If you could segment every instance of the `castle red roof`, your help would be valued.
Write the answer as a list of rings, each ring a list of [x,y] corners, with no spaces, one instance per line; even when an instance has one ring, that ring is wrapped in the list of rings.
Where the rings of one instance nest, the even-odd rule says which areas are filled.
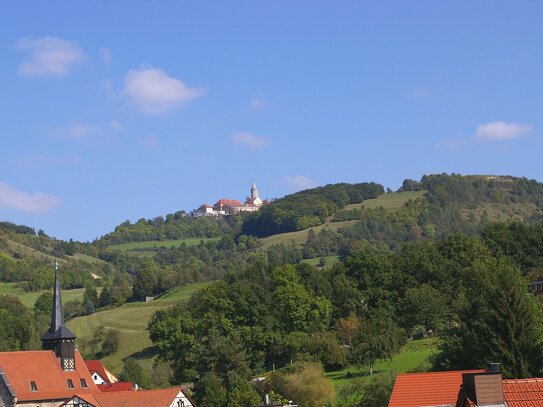
[[[215,205],[220,205],[237,206],[242,206],[242,205],[239,201],[232,199],[224,199],[224,198],[217,201]]]
[[[0,367],[19,401],[33,401],[53,399],[68,399],[77,394],[99,393],[99,391],[94,383],[86,366],[78,351],[75,352],[75,364],[76,370],[70,371],[62,370],[53,351],[45,350],[43,351],[0,352]],[[68,387],[68,379],[72,380],[73,390]],[[31,382],[35,383],[37,390],[32,391]],[[81,379],[85,380],[87,387],[82,386]]]

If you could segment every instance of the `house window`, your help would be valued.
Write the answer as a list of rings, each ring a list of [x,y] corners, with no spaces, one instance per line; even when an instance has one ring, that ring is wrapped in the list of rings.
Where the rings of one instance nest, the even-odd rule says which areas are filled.
[[[80,379],[81,386],[82,388],[86,388],[88,387],[85,379],[83,378]]]
[[[35,381],[31,381],[30,384],[30,388],[31,392],[35,392],[39,390],[38,389]]]
[[[73,383],[71,379],[67,379],[67,384],[69,389],[74,389],[74,387]]]

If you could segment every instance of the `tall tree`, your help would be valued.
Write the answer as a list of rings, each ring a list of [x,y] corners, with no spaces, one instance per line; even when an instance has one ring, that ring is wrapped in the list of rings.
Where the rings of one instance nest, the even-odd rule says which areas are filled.
[[[438,368],[464,369],[485,367],[493,362],[500,362],[506,376],[515,377],[528,377],[543,374],[543,328],[541,307],[529,293],[526,282],[521,278],[519,270],[502,259],[476,263],[471,270],[472,279],[459,310],[459,320],[457,325],[452,327],[446,334],[435,363]]]

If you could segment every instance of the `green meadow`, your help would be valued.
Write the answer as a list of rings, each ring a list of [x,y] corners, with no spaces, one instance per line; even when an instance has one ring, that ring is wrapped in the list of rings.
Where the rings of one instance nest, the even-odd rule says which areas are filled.
[[[97,330],[101,328],[118,330],[119,334],[119,342],[118,351],[102,359],[102,361],[114,374],[118,374],[122,371],[124,359],[131,356],[147,367],[151,367],[154,360],[155,353],[148,335],[147,325],[155,311],[172,306],[179,302],[188,300],[192,294],[206,285],[206,283],[197,283],[175,289],[170,292],[147,303],[136,302],[128,303],[116,308],[100,311],[88,316],[78,317],[68,321],[67,325],[77,336],[78,347],[85,353],[91,350],[91,344]]]
[[[14,296],[20,299],[23,304],[28,308],[33,308],[35,302],[40,295],[44,292],[52,292],[50,291],[27,292],[20,287],[22,283],[0,283],[0,295],[9,295]],[[62,299],[64,303],[74,300],[81,300],[83,297],[84,289],[75,289],[71,290],[62,290]]]

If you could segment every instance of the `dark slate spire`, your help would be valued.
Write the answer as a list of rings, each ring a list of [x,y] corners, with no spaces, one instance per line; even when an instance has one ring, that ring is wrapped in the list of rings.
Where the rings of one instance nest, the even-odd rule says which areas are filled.
[[[63,339],[76,339],[75,335],[67,328],[65,326],[61,295],[60,285],[58,273],[58,263],[55,259],[54,293],[53,291],[53,304],[51,324],[49,330],[42,336],[42,340]]]

